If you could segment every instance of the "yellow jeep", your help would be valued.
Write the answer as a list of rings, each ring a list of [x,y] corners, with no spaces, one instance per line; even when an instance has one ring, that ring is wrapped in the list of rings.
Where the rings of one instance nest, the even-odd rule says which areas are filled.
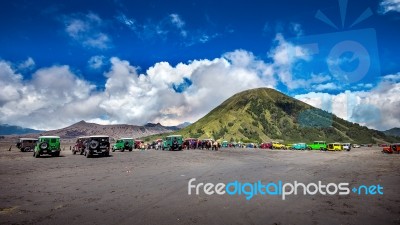
[[[329,143],[327,146],[327,150],[332,151],[342,151],[343,149],[343,147],[341,143]]]
[[[285,145],[278,142],[272,142],[272,149],[285,149]]]

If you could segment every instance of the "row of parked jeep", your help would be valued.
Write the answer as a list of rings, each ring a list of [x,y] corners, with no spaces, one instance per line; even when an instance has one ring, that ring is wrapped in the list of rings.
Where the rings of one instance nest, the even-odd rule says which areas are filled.
[[[146,144],[141,140],[135,140],[132,138],[124,138],[118,139],[111,147],[110,138],[106,135],[94,135],[90,136],[78,137],[75,144],[71,149],[73,154],[78,154],[83,155],[88,158],[94,155],[109,156],[111,150],[113,152],[117,150],[122,151],[136,149],[144,149],[149,147],[166,150],[182,150],[183,139],[181,135],[175,135],[167,136],[163,141],[161,138],[159,143],[152,142],[152,146]],[[33,157],[39,157],[42,155],[60,156],[61,147],[60,142],[60,136],[41,136],[38,138],[20,138],[16,145],[21,151],[33,151]]]
[[[158,139],[148,144],[141,140],[136,140],[132,138],[123,138],[117,139],[115,143],[111,145],[109,136],[103,135],[94,135],[92,136],[86,136],[77,138],[75,145],[71,149],[73,154],[80,153],[88,158],[94,155],[109,156],[110,151],[131,151],[134,149],[149,149],[168,150],[172,151],[186,149],[206,148],[216,150],[221,147],[257,148],[266,149],[280,149],[303,150],[343,151],[344,150],[349,151],[353,148],[359,148],[361,145],[346,143],[327,143],[324,141],[315,141],[310,144],[303,143],[287,144],[286,145],[278,142],[266,142],[260,144],[222,141],[222,145],[212,139],[207,139],[201,140],[194,138],[188,138],[184,140],[181,135],[172,135],[168,136],[163,139]],[[61,149],[59,136],[41,136],[38,138],[20,138],[16,146],[22,151],[29,151],[33,150],[33,156],[36,157],[43,155],[59,156]],[[383,153],[400,153],[400,142],[383,147]]]
[[[16,146],[22,151],[29,151],[33,150],[33,156],[37,158],[43,155],[60,156],[61,149],[60,138],[59,136],[41,136],[38,138],[20,138]],[[73,154],[76,154],[76,147],[79,146],[80,150],[80,154],[84,155],[89,158],[93,155],[109,156],[110,144],[109,137],[105,135],[96,135],[92,136],[88,136],[83,142],[82,139],[78,139],[76,144],[73,149]]]

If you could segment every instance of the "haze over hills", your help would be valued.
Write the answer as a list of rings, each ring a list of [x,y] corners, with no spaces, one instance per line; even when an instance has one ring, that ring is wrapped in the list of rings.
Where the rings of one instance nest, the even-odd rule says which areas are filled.
[[[124,124],[112,125],[102,125],[94,123],[90,123],[83,121],[81,121],[72,125],[61,129],[55,130],[46,131],[38,133],[20,135],[18,136],[31,137],[36,137],[40,135],[55,135],[59,136],[63,139],[74,139],[80,136],[96,135],[100,134],[103,135],[107,135],[114,138],[127,137],[139,138],[140,137],[163,133],[175,131],[180,128],[174,127],[165,127],[158,123],[157,124],[149,123],[143,126],[129,125]]]
[[[37,130],[28,128],[24,128],[19,126],[10,125],[6,124],[1,124],[0,127],[0,135],[11,135],[15,134],[16,135],[22,134],[37,133],[44,132],[41,130]]]
[[[383,132],[387,135],[395,136],[396,137],[400,137],[400,128],[394,128],[384,131]]]
[[[387,136],[382,132],[370,129],[364,126],[344,120],[330,113],[323,111],[291,97],[285,95],[273,89],[265,88],[259,88],[246,91],[236,94],[211,111],[205,116],[193,124],[174,133],[184,135],[184,137],[207,138],[221,139],[232,141],[257,142],[275,140],[282,140],[286,142],[310,142],[316,140],[323,140],[331,142],[371,143],[382,142],[392,142],[397,140],[393,137]]]

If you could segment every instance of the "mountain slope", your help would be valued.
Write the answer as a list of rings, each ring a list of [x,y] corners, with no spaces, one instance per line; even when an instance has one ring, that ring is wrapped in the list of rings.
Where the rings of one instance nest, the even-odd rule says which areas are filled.
[[[156,124],[149,123],[143,126],[129,125],[124,124],[112,125],[102,125],[94,123],[90,123],[83,121],[81,121],[70,126],[60,129],[47,131],[36,134],[27,134],[21,136],[32,137],[36,137],[40,135],[55,135],[59,136],[63,139],[74,139],[80,136],[99,135],[107,135],[114,138],[129,137],[135,138],[139,138],[145,136],[163,133],[175,131],[179,128],[169,127],[165,127],[158,123]]]
[[[44,131],[27,128],[25,128],[18,126],[11,125],[5,124],[1,124],[0,127],[0,135],[11,135],[16,134],[16,135],[20,134],[37,133],[43,132]]]
[[[384,133],[343,120],[330,113],[323,111],[291,97],[285,95],[275,90],[267,88],[259,88],[246,91],[236,94],[221,104],[195,123],[175,133],[181,134],[187,137],[192,137],[222,139],[230,141],[234,141],[257,142],[275,140],[283,140],[289,142],[309,141],[320,140],[344,142],[370,143],[381,142],[389,142],[393,141],[393,137],[387,137]]]
[[[390,129],[382,132],[385,133],[387,135],[395,136],[396,137],[400,137],[400,128],[394,128]]]

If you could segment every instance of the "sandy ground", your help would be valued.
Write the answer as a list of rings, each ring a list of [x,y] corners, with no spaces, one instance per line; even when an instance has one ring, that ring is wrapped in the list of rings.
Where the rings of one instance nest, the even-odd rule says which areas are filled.
[[[219,151],[193,150],[178,152],[157,151],[153,150],[126,152],[115,152],[109,157],[86,158],[79,155],[72,155],[67,146],[59,158],[44,157],[39,159],[33,158],[31,152],[20,152],[14,148],[8,152],[9,145],[3,144],[0,151],[0,224],[200,224],[400,224],[400,155],[386,155],[381,153],[379,148],[361,148],[346,152],[296,151],[249,149],[223,149]],[[384,187],[384,195],[364,196],[353,194],[343,196],[336,195],[330,196],[317,195],[311,196],[289,196],[284,201],[278,196],[257,196],[247,201],[244,196],[214,195],[188,195],[188,180],[195,177],[198,182],[226,183],[236,180],[243,182],[268,181],[300,182],[307,183],[320,181],[324,183],[337,182],[349,182],[350,186],[379,184]]]

